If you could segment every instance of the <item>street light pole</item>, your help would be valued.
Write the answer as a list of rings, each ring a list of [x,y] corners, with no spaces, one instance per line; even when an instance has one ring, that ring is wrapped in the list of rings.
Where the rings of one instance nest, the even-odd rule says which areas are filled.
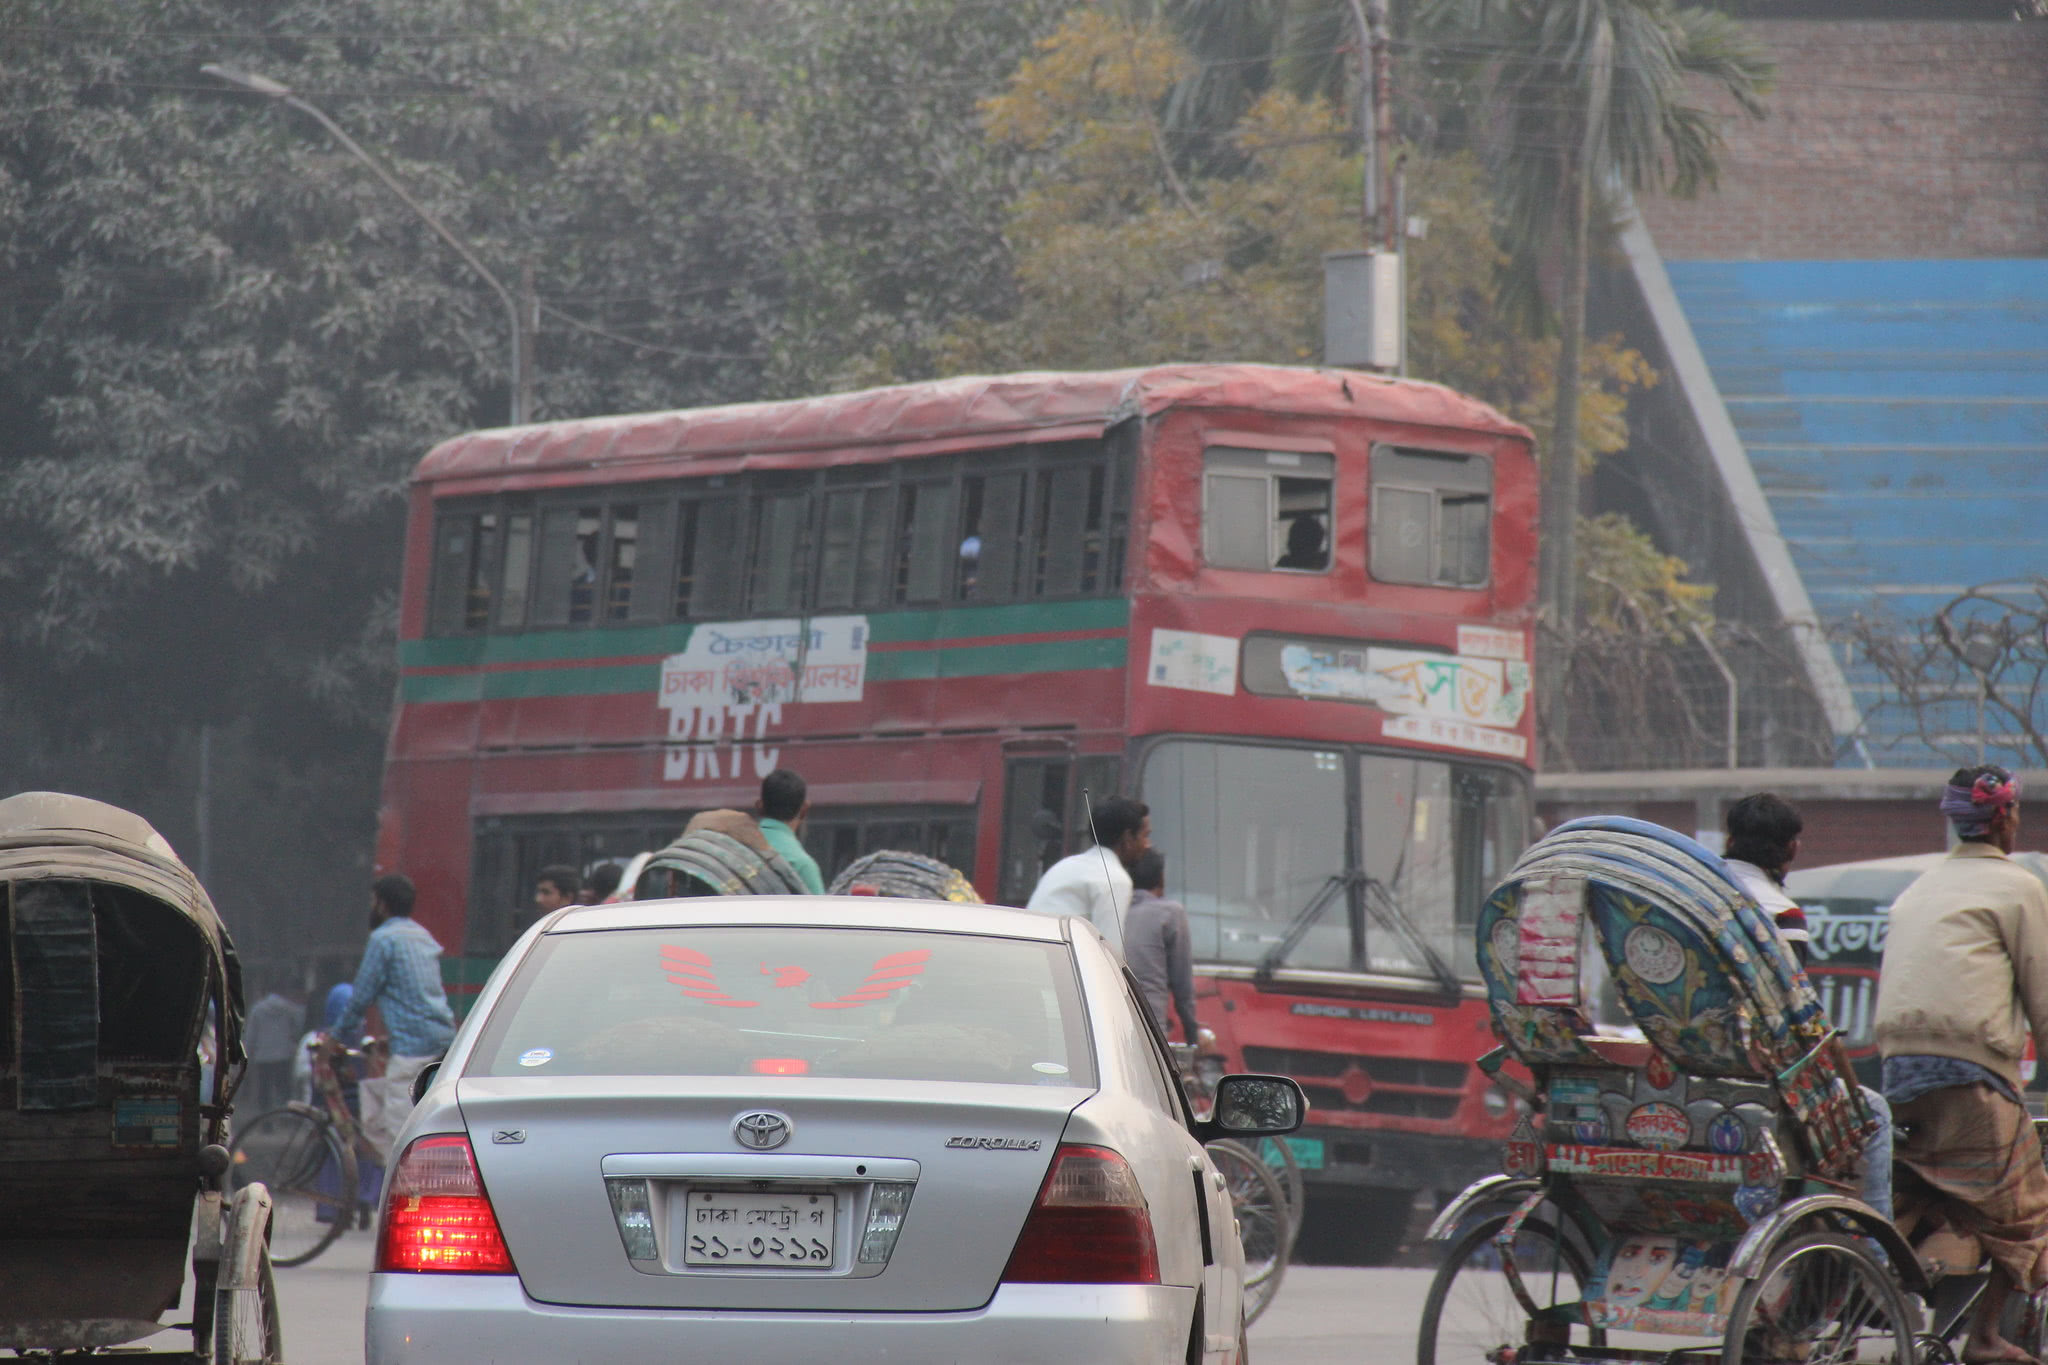
[[[310,116],[352,155],[370,169],[389,190],[426,222],[499,297],[506,309],[511,336],[510,425],[521,425],[527,420],[532,382],[530,333],[519,303],[512,292],[479,261],[467,245],[437,218],[419,203],[390,172],[320,109],[295,93],[290,87],[266,77],[217,64],[205,64],[200,72],[233,87],[277,101]]]

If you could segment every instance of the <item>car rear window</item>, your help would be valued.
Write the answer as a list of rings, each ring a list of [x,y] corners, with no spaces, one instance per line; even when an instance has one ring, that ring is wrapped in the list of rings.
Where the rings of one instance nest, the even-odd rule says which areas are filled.
[[[626,930],[548,935],[536,944],[492,1012],[466,1074],[497,1077],[563,1075],[806,1075],[837,1078],[1093,1086],[1070,950],[1062,944],[956,934],[791,926]]]

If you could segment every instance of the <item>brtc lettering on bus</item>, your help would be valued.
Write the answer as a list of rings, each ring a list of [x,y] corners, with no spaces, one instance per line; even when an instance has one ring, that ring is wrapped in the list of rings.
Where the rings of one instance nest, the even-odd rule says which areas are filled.
[[[779,765],[779,750],[766,744],[771,727],[782,724],[785,706],[800,703],[856,702],[863,699],[869,626],[865,616],[759,620],[698,626],[684,651],[664,658],[656,700],[668,718],[662,777],[671,782],[726,779],[765,776]]]

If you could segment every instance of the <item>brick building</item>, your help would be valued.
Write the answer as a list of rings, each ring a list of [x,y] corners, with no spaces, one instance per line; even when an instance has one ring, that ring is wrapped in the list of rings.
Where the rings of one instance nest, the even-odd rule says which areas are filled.
[[[1711,102],[1728,116],[1719,190],[1692,201],[1648,200],[1640,208],[1657,248],[1672,260],[1886,260],[2048,256],[2048,23],[1986,22],[1750,20],[1747,27],[1767,46],[1779,69],[1767,119],[1752,122],[1724,99]]]

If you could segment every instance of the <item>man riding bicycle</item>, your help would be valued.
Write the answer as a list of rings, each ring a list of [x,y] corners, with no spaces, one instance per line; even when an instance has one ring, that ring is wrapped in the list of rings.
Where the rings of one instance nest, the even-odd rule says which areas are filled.
[[[2031,1360],[1998,1332],[2000,1312],[2015,1286],[2032,1292],[2048,1281],[2048,1171],[2029,1115],[2021,1102],[2019,1064],[2029,1033],[2048,1051],[2048,889],[2008,857],[2017,840],[2019,789],[2010,772],[1994,764],[1957,770],[1940,803],[1959,840],[1946,860],[1914,882],[1891,906],[1874,1029],[1883,1061],[1883,1084],[1906,1139],[1897,1150],[1899,1222],[1908,1230],[1943,1227],[1980,1245],[1995,1269],[1964,1350],[1965,1362]]]
[[[382,1077],[360,1082],[362,1124],[365,1137],[389,1163],[390,1149],[411,1110],[411,1083],[421,1070],[444,1054],[454,1033],[454,1020],[441,982],[439,962],[442,948],[429,932],[411,918],[415,894],[412,882],[402,875],[386,875],[374,883],[370,936],[353,988],[353,994],[333,1032],[344,1040],[360,1029],[370,1006],[379,1006],[390,1036],[391,1056]]]

